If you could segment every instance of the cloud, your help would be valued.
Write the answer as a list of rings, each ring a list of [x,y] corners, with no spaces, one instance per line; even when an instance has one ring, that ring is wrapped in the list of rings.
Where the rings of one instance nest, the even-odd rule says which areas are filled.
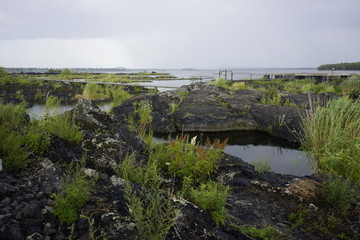
[[[35,52],[34,47],[40,53],[36,59],[31,59],[34,65],[44,65],[48,63],[61,65],[74,64],[83,66],[91,64],[132,67],[156,67],[160,68],[173,67],[211,67],[215,66],[262,67],[288,66],[289,67],[316,66],[325,62],[349,61],[358,58],[360,49],[360,16],[357,12],[360,7],[359,0],[304,0],[300,1],[290,0],[155,0],[51,0],[5,0],[0,10],[0,40],[6,45],[0,46],[2,62],[4,65],[17,62],[21,65],[24,61],[26,52]],[[65,46],[72,45],[71,50],[64,50],[61,44]],[[41,48],[42,44],[47,47],[46,51]],[[85,44],[75,45],[80,42]]]

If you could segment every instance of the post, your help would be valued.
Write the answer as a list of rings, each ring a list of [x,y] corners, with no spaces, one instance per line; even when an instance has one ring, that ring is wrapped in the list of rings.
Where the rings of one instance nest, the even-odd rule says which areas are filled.
[[[231,69],[231,81],[233,81],[233,71]]]

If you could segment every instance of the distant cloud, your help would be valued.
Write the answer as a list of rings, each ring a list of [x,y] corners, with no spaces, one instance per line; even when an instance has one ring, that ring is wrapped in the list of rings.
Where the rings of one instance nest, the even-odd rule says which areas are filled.
[[[346,61],[359,61],[360,51],[360,16],[358,12],[360,1],[356,0],[230,0],[127,0],[4,0],[0,9],[0,65],[6,66],[95,67],[107,67],[122,66],[132,68],[180,68],[184,67],[207,68],[226,66],[249,67],[299,67],[316,66],[324,63]]]

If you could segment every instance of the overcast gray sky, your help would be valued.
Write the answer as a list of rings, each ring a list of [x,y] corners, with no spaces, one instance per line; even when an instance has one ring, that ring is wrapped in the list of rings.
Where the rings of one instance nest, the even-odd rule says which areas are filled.
[[[313,67],[327,63],[360,61],[360,0],[140,0],[0,0],[0,67],[108,67],[145,68],[209,68],[232,67]]]

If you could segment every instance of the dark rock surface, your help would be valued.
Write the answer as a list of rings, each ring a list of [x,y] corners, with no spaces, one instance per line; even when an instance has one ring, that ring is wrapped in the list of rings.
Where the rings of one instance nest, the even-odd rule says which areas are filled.
[[[131,101],[142,99],[160,103],[155,112],[166,118],[171,122],[177,122],[167,113],[170,102],[181,102],[179,111],[186,108],[191,101],[202,102],[195,99],[200,96],[205,97],[200,91],[202,86],[194,87],[194,95],[190,97],[189,102],[183,101],[178,93],[167,93],[156,95],[141,96],[125,103],[125,105],[114,109],[113,114],[103,114],[91,101],[81,100],[71,114],[86,134],[81,146],[73,146],[60,138],[53,138],[51,147],[44,157],[35,157],[28,167],[15,173],[0,172],[0,239],[67,239],[70,234],[68,226],[60,224],[58,220],[52,213],[53,193],[59,193],[62,189],[62,179],[65,169],[64,164],[73,161],[79,161],[86,151],[86,174],[91,177],[97,176],[96,184],[93,189],[93,195],[85,207],[81,210],[81,214],[92,217],[95,221],[95,227],[99,229],[99,234],[104,234],[110,239],[137,239],[135,225],[128,212],[127,203],[124,197],[124,180],[113,175],[112,166],[124,160],[125,155],[137,150],[137,160],[146,160],[146,147],[137,135],[127,129],[126,116],[132,106]],[[288,216],[301,206],[309,211],[309,224],[324,221],[328,210],[321,205],[311,193],[317,192],[322,180],[314,176],[297,178],[289,175],[282,175],[269,172],[263,173],[256,172],[253,167],[240,159],[226,154],[218,164],[218,171],[210,177],[215,180],[231,187],[230,196],[227,202],[228,216],[224,226],[217,226],[208,213],[202,210],[192,203],[181,198],[173,197],[171,202],[180,209],[174,225],[165,239],[233,239],[248,240],[252,238],[231,227],[231,224],[248,224],[260,227],[266,224],[276,227],[283,235],[282,239],[315,239],[340,239],[334,235],[327,235],[301,227],[293,228]],[[201,103],[210,108],[213,104],[222,114],[239,115],[259,124],[261,118],[252,107],[256,105],[261,93],[254,93],[247,101],[244,96],[252,92],[237,93],[232,96],[224,91],[220,93],[229,104],[238,107],[222,108],[214,99],[209,106],[207,102]],[[351,218],[347,219],[345,233],[355,239],[359,239],[360,226],[358,222],[360,215],[359,205],[351,207]],[[89,239],[88,221],[81,219],[75,223],[73,239]],[[210,86],[209,95],[216,98],[216,89]],[[247,104],[238,103],[237,97]],[[143,190],[137,185],[133,186],[139,191]],[[282,107],[272,111],[282,112]],[[263,112],[269,109],[273,109],[264,107]]]

